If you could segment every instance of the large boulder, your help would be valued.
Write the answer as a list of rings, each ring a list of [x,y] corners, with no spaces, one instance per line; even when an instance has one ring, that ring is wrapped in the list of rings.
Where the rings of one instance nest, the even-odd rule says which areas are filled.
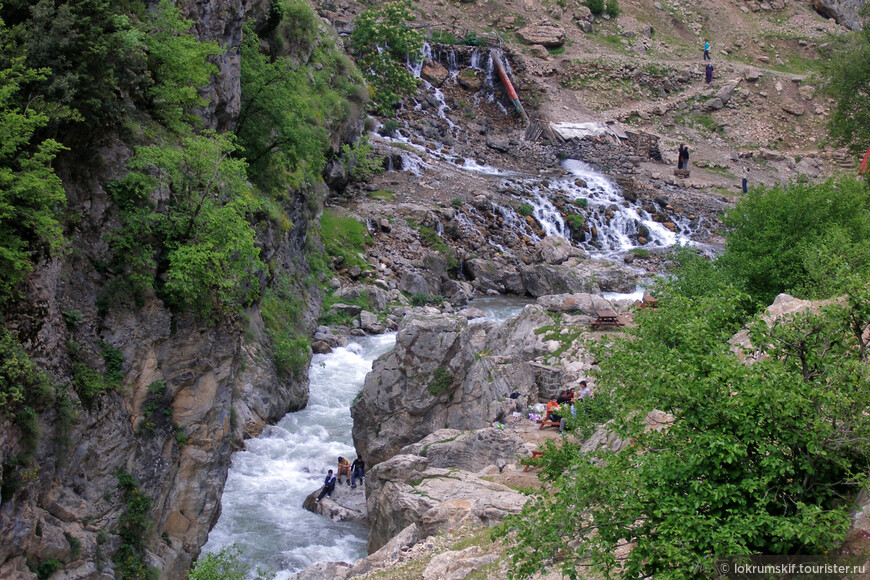
[[[547,236],[540,241],[536,248],[539,254],[541,261],[551,265],[558,265],[573,257],[581,257],[585,256],[585,252],[572,244],[567,239],[560,236]]]
[[[496,260],[492,260],[481,258],[476,258],[466,262],[465,265],[468,272],[472,279],[472,286],[482,293],[503,293],[505,289],[504,282],[505,273],[508,269],[506,265]]]
[[[553,323],[542,307],[529,304],[519,315],[500,325],[490,322],[481,322],[470,325],[465,317],[449,315],[429,316],[410,315],[401,320],[395,349],[375,361],[372,372],[367,376],[360,397],[351,409],[354,422],[353,436],[356,449],[373,465],[393,456],[402,448],[442,428],[478,429],[507,416],[518,408],[536,402],[538,390],[534,371],[528,361],[546,352],[546,345],[536,329]],[[509,398],[513,392],[520,393],[516,399]]]
[[[534,45],[542,45],[548,48],[558,48],[564,43],[565,37],[565,33],[563,29],[557,25],[549,23],[527,26],[517,31],[516,33],[519,39],[527,44]]]
[[[612,304],[600,295],[585,293],[578,293],[576,294],[545,295],[537,297],[537,303],[552,312],[581,312],[588,315],[593,315],[599,310],[613,310]]]
[[[384,311],[389,301],[389,292],[376,286],[372,285],[355,284],[355,285],[342,287],[335,291],[333,295],[337,299],[350,301],[363,297],[367,298],[371,309],[377,311]]]
[[[493,465],[500,467],[516,462],[517,457],[531,457],[531,451],[523,440],[512,433],[501,429],[485,428],[468,433],[451,429],[438,430],[417,443],[407,446],[401,450],[402,454],[411,454],[425,456],[429,467],[453,467],[473,472],[478,471],[484,466]]]
[[[519,268],[525,290],[530,295],[535,297],[553,294],[592,293],[611,292],[632,292],[636,285],[636,275],[625,267],[613,262],[601,260],[581,260],[570,258],[560,264],[556,265],[541,263],[526,265]]]
[[[368,543],[369,553],[374,552],[411,524],[416,524],[420,538],[469,525],[494,525],[509,514],[518,513],[528,498],[503,485],[481,479],[478,475],[453,468],[425,468],[422,472],[417,470],[421,457],[401,454],[395,456],[371,469],[368,474],[367,505],[371,525]]]
[[[866,2],[863,0],[813,0],[812,5],[818,12],[827,17],[833,18],[840,24],[852,30],[862,30],[863,26],[863,22],[859,12]]]
[[[449,71],[442,65],[436,61],[427,60],[425,60],[421,70],[421,77],[431,83],[436,87],[440,87],[449,76]]]

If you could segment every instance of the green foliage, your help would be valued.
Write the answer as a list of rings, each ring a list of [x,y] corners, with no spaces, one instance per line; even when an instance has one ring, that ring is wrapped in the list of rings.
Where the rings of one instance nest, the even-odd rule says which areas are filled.
[[[140,491],[136,479],[128,473],[120,469],[116,474],[126,508],[119,521],[118,533],[121,539],[121,543],[114,559],[116,566],[116,576],[124,580],[150,580],[156,577],[156,570],[146,565],[144,561],[144,553],[145,549],[144,540],[150,525],[149,511],[151,506],[151,500]]]
[[[261,311],[265,327],[272,344],[272,359],[280,376],[300,378],[310,359],[309,339],[305,332],[302,312],[305,306],[304,299],[288,278],[280,276],[264,293],[261,305]]]
[[[40,371],[25,352],[16,336],[4,327],[0,327],[0,413],[4,414],[7,418],[12,417],[22,411],[25,406],[41,406],[51,398],[52,392],[51,384],[45,374]]]
[[[123,353],[105,341],[102,346],[102,354],[105,366],[105,374],[107,381],[119,386],[123,379],[122,367],[124,359]]]
[[[233,545],[222,549],[218,552],[204,554],[198,559],[193,568],[188,574],[188,580],[246,580],[250,574],[250,567],[240,560],[242,551],[238,546]],[[274,577],[274,575],[268,575],[258,570],[256,580],[263,580]]]
[[[464,204],[464,200],[461,200],[463,199],[456,197],[458,198],[453,198],[450,203],[451,205],[454,209],[458,209],[462,208]]]
[[[340,159],[349,169],[350,177],[353,182],[365,182],[384,170],[383,166],[384,158],[374,154],[371,144],[366,136],[363,136],[352,145],[346,144],[342,146]]]
[[[224,52],[216,42],[200,42],[190,32],[194,22],[181,18],[179,9],[169,0],[161,0],[154,11],[149,13],[143,27],[148,49],[147,54],[148,66],[154,82],[147,92],[154,113],[169,128],[178,132],[184,132],[188,125],[198,123],[199,119],[191,111],[207,104],[199,92],[199,88],[207,85],[218,70],[216,66],[208,62],[207,58]]]
[[[202,135],[185,137],[178,147],[156,145],[138,148],[135,156],[128,164],[132,171],[124,180],[110,185],[109,190],[122,210],[123,228],[110,237],[110,244],[115,255],[114,271],[141,293],[155,287],[176,308],[191,309],[203,317],[248,304],[259,296],[259,282],[254,273],[263,268],[253,230],[247,217],[259,207],[247,181],[245,161],[230,156],[236,149],[232,135],[206,132]],[[161,201],[155,209],[150,200],[151,192]]]
[[[433,397],[437,397],[448,392],[453,382],[453,375],[444,367],[439,365],[433,373],[433,377],[428,386],[428,391]]]
[[[606,0],[606,4],[605,9],[606,13],[612,18],[617,17],[621,11],[619,7],[618,0]]]
[[[599,16],[605,13],[605,0],[586,0],[583,4],[589,8],[593,15]]]
[[[387,119],[383,124],[378,130],[379,134],[389,137],[393,137],[397,132],[399,128],[399,124],[396,120],[392,119]]]
[[[420,292],[416,292],[407,296],[411,304],[418,307],[426,306],[430,304],[441,305],[445,299],[440,295],[432,295]]]
[[[534,209],[532,205],[528,204],[521,204],[517,209],[518,214],[524,217],[527,217],[533,215]]]
[[[823,90],[836,101],[836,106],[828,121],[828,127],[831,137],[839,144],[848,148],[854,154],[860,158],[870,146],[866,129],[870,126],[870,104],[867,97],[867,88],[870,81],[870,29],[865,26],[863,31],[854,32],[839,40],[838,48],[827,62],[827,66],[824,75],[827,79]]]
[[[864,183],[854,178],[839,178],[818,185],[796,184],[766,188],[754,188],[728,213],[725,222],[732,230],[727,239],[725,254],[716,262],[719,268],[760,303],[767,305],[781,292],[791,292],[801,297],[824,298],[839,292],[840,278],[836,271],[845,269],[870,279],[870,191]]]
[[[571,230],[578,231],[582,231],[585,223],[585,220],[583,216],[579,214],[571,214],[566,217],[566,222],[568,226]]]
[[[279,199],[283,199],[288,189],[302,188],[319,181],[321,173],[326,164],[330,131],[356,113],[355,107],[366,99],[361,91],[363,80],[351,61],[337,49],[331,39],[323,38],[313,47],[315,14],[307,4],[299,0],[285,0],[281,27],[290,33],[270,35],[272,45],[288,41],[301,52],[310,53],[307,64],[300,64],[299,59],[278,47],[270,54],[262,49],[260,39],[249,23],[244,29],[241,56],[242,109],[235,125],[241,150],[250,167],[250,176],[261,190]]]
[[[333,258],[340,257],[342,261],[342,267],[358,266],[364,269],[368,269],[368,265],[359,255],[364,252],[364,246],[372,242],[364,224],[353,218],[343,217],[333,209],[325,209],[321,218],[321,238],[327,254]]]
[[[63,564],[56,559],[48,559],[40,562],[33,571],[39,580],[47,580],[58,570],[63,569]]]
[[[422,35],[408,26],[407,22],[411,17],[410,2],[401,1],[387,3],[361,13],[354,19],[354,29],[351,35],[351,47],[372,88],[372,102],[375,110],[382,115],[391,116],[403,97],[412,95],[416,91],[417,80],[407,68],[405,64],[408,59],[415,60],[419,59],[423,41]]]
[[[82,544],[80,540],[76,537],[68,533],[64,532],[64,536],[67,541],[70,548],[69,558],[72,562],[78,559],[81,553]]]
[[[745,364],[732,353],[727,340],[737,326],[743,298],[726,295],[692,298],[673,296],[656,311],[646,311],[629,337],[598,348],[595,357],[600,361],[596,398],[606,393],[617,410],[611,428],[622,437],[632,436],[633,444],[616,454],[605,451],[582,455],[573,447],[546,450],[542,461],[557,493],[551,498],[546,496],[525,507],[525,515],[510,524],[517,532],[518,548],[513,551],[517,579],[551,564],[573,579],[589,564],[606,576],[672,578],[709,577],[714,554],[819,554],[838,546],[849,527],[852,503],[844,499],[858,492],[870,469],[870,418],[865,413],[870,397],[866,384],[866,352],[850,321],[857,319],[864,329],[870,322],[870,308],[857,306],[867,298],[868,289],[862,283],[847,305],[791,317],[771,326],[759,319],[751,328],[752,343],[760,355],[754,364]],[[655,408],[675,417],[659,430],[650,430],[643,419]],[[632,545],[631,551],[620,558],[618,546]]]
[[[72,380],[74,388],[85,407],[89,409],[92,408],[97,399],[117,386],[117,385],[108,381],[104,375],[93,369],[83,362],[76,361],[72,363]]]
[[[36,103],[31,107],[27,100],[32,98],[24,88],[47,78],[49,70],[29,68],[25,63],[25,57],[18,55],[4,22],[0,19],[0,126],[0,306],[15,296],[16,287],[32,269],[33,261],[61,247],[63,243],[62,231],[58,219],[66,200],[60,180],[51,167],[51,162],[64,147],[52,139],[40,139],[34,135],[49,123],[49,115]]]
[[[75,328],[85,320],[83,316],[78,310],[72,309],[64,311],[62,315],[66,324],[68,328]]]

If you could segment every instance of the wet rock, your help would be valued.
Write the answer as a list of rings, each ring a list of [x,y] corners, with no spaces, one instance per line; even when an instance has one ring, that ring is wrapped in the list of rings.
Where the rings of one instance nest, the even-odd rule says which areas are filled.
[[[421,72],[421,77],[439,88],[449,76],[449,71],[442,65],[436,61],[432,61],[427,59],[424,63]],[[437,106],[437,104],[433,104],[433,106]]]
[[[311,343],[312,352],[316,354],[328,354],[332,352],[330,345],[323,341],[315,341]]]
[[[563,237],[557,236],[547,236],[539,242],[536,248],[540,255],[540,259],[544,262],[551,265],[557,265],[562,263],[571,258],[585,256],[585,252],[581,249],[573,245]]]
[[[474,69],[465,69],[458,74],[458,81],[461,87],[471,92],[476,92],[482,89],[484,84],[484,80],[478,72]]]
[[[456,306],[464,306],[472,298],[474,290],[471,284],[467,282],[449,279],[441,283],[441,293],[447,301]]]
[[[501,294],[504,290],[503,277],[504,275],[505,265],[497,261],[480,258],[476,258],[466,262],[466,267],[471,278],[473,287],[486,294],[490,289]]]

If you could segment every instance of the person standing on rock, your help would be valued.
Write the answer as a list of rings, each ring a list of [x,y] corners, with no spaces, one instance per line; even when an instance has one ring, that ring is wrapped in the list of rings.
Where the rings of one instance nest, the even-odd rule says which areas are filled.
[[[743,170],[742,185],[742,191],[745,195],[748,191],[748,178],[750,170],[749,166],[744,166]]]
[[[351,466],[351,485],[354,489],[357,487],[356,480],[359,479],[360,485],[364,485],[364,478],[365,462],[358,455]]]
[[[704,50],[703,60],[711,60],[711,58],[709,54],[710,45],[709,41],[705,41]]]
[[[323,497],[327,495],[331,498],[332,492],[334,491],[336,483],[336,478],[333,474],[333,470],[328,470],[328,473],[324,481],[323,487],[320,493],[316,499],[317,502],[321,501]]]
[[[712,63],[708,63],[705,68],[705,79],[707,84],[711,84],[713,77],[713,67]]]
[[[680,144],[678,151],[679,151],[678,156],[678,169],[682,170],[686,168],[686,166],[688,159],[688,150],[685,144]]]

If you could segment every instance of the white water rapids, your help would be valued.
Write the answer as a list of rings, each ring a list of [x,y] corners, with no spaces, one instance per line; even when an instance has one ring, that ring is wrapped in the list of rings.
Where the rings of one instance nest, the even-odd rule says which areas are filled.
[[[293,574],[318,561],[342,561],[350,563],[366,555],[367,528],[361,524],[333,521],[302,509],[303,501],[311,492],[320,488],[327,469],[334,469],[339,455],[353,459],[356,455],[352,445],[350,407],[375,359],[395,345],[395,332],[381,335],[354,338],[354,342],[327,355],[314,355],[310,367],[310,400],[305,410],[287,414],[277,425],[266,428],[260,437],[246,442],[246,450],[234,453],[222,499],[222,513],[203,550],[211,553],[233,544],[242,548],[242,560],[255,569],[259,567],[277,572],[275,580],[285,580]],[[468,304],[484,311],[491,320],[502,321],[515,314],[532,300],[500,297],[481,297]]]
[[[310,400],[305,410],[287,414],[277,425],[267,428],[259,438],[247,441],[245,450],[234,454],[222,500],[222,513],[204,548],[204,552],[215,552],[234,543],[243,549],[242,559],[254,568],[260,567],[277,571],[276,579],[281,580],[317,561],[353,561],[366,555],[367,528],[363,525],[345,522],[337,523],[303,509],[302,504],[306,497],[321,486],[327,469],[334,469],[339,455],[353,459],[356,455],[352,444],[350,404],[360,390],[374,359],[391,348],[395,342],[395,333],[363,337],[343,348],[337,348],[330,354],[313,356],[310,369]]]

